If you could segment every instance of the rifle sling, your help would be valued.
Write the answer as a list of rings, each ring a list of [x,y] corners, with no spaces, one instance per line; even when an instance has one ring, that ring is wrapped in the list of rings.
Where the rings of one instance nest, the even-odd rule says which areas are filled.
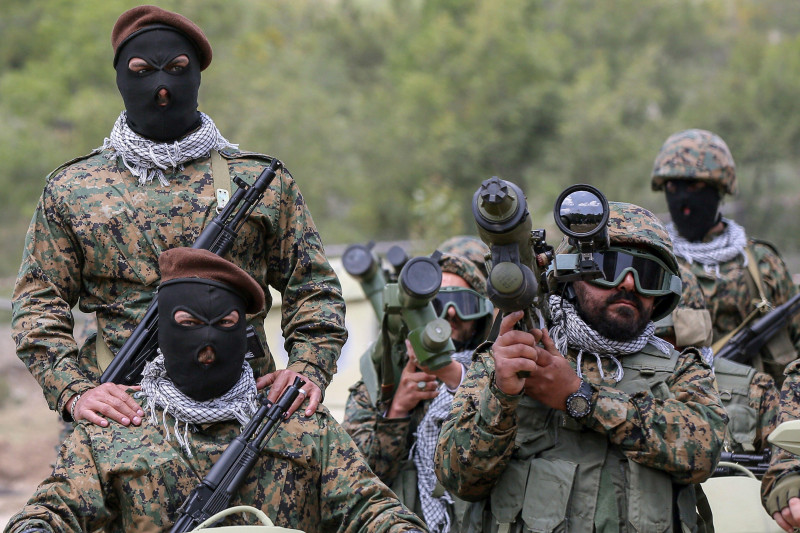
[[[758,316],[762,314],[769,309],[770,305],[763,288],[763,285],[756,260],[749,247],[745,247],[745,251],[747,256],[747,264],[749,275],[747,279],[749,288],[753,288],[757,289],[760,299],[756,306],[743,320],[738,326],[729,332],[712,345],[712,349],[714,353],[718,353],[732,337],[749,324]]]
[[[231,180],[228,165],[217,150],[211,150],[211,172],[214,184],[215,196],[217,203],[217,211],[223,209],[230,197],[230,188]],[[108,346],[104,339],[102,328],[98,321],[98,330],[96,340],[96,359],[98,367],[101,373],[105,371],[115,356]]]

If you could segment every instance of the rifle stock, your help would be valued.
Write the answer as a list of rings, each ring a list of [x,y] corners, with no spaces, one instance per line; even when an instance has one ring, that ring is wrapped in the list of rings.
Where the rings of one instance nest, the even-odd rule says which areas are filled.
[[[747,364],[755,357],[763,346],[773,338],[800,309],[800,292],[788,301],[774,309],[752,323],[741,328],[723,347],[716,356],[737,362]]]
[[[270,165],[264,169],[251,186],[235,175],[233,180],[239,188],[233,195],[228,203],[211,221],[203,230],[192,248],[207,249],[220,256],[224,256],[231,248],[240,228],[261,200],[267,188],[283,164],[279,160],[273,159]],[[142,370],[147,362],[153,359],[156,353],[158,332],[158,313],[157,294],[154,294],[151,303],[142,319],[103,373],[100,379],[100,383],[135,384],[140,380]]]

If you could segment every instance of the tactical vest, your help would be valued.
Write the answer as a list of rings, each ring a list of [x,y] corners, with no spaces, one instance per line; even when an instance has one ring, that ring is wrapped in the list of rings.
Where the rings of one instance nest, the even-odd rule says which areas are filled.
[[[726,448],[738,453],[752,453],[756,451],[754,444],[757,435],[758,415],[757,411],[749,405],[749,393],[750,385],[756,373],[755,368],[725,359],[717,359],[714,363],[715,378],[720,397],[729,417],[726,433]]]
[[[693,486],[674,486],[671,477],[665,472],[650,468],[630,460],[602,434],[586,428],[564,413],[525,396],[517,409],[518,428],[515,451],[506,469],[497,482],[488,499],[470,505],[464,518],[463,532],[524,532],[593,533],[597,518],[599,531],[641,532],[646,533],[670,532],[674,530],[675,516],[679,516],[683,532],[695,531],[697,521]],[[666,382],[676,368],[679,353],[673,350],[670,355],[665,355],[648,344],[641,352],[621,358],[625,377],[614,387],[629,394],[648,389],[656,398],[664,400],[672,397]]]

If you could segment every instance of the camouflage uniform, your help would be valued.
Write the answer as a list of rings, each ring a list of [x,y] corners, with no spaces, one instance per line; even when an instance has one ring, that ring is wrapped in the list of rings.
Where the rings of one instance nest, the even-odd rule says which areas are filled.
[[[747,248],[756,262],[760,280],[754,280],[741,255],[718,265],[718,270],[706,271],[703,265],[696,262],[690,263],[679,257],[679,261],[688,265],[699,280],[713,320],[715,342],[737,327],[755,310],[761,299],[757,285],[761,281],[769,306],[775,307],[785,302],[796,294],[796,288],[784,263],[776,249],[766,242],[748,238]],[[719,136],[706,130],[691,129],[671,135],[663,144],[654,162],[651,178],[651,186],[654,191],[664,190],[667,181],[700,181],[717,188],[721,194],[735,195],[737,191],[735,164],[729,148]],[[800,316],[796,315],[788,324],[788,338],[779,336],[784,345],[769,352],[765,349],[752,366],[769,374],[779,387],[783,380],[783,370],[800,352]],[[709,242],[714,235],[707,235],[702,242]]]
[[[680,262],[688,265],[696,276],[703,290],[713,321],[715,342],[734,329],[755,309],[760,300],[757,290],[754,286],[743,258],[739,257],[719,265],[719,274],[706,272],[702,264],[695,263],[689,264],[679,257]],[[748,247],[756,261],[767,299],[773,308],[787,301],[796,294],[796,288],[782,259],[772,246],[763,242],[749,239]],[[763,356],[762,364],[756,363],[756,368],[768,373],[779,386],[783,380],[783,370],[800,349],[800,316],[795,315],[788,325],[790,339],[794,347],[791,358],[776,360]]]
[[[795,497],[800,497],[800,457],[776,446],[772,446],[773,453],[768,470],[762,480],[762,502],[770,516],[785,507],[789,499]],[[777,424],[800,418],[800,361],[795,361],[786,368],[786,378],[780,391],[780,411]]]
[[[416,466],[409,456],[415,441],[415,434],[432,400],[421,401],[405,418],[388,418],[383,415],[390,409],[393,397],[381,401],[371,396],[369,388],[363,379],[351,386],[344,417],[343,426],[354,440],[377,476],[397,493],[401,501],[422,516],[417,490]],[[446,254],[441,261],[442,271],[460,275],[476,291],[485,296],[486,289],[484,277],[471,262],[462,257]],[[404,338],[392,340],[392,349],[406,351]],[[459,531],[456,515],[451,516],[451,531]],[[461,507],[463,502],[456,502],[456,507]],[[364,357],[370,357],[369,350]],[[366,364],[372,364],[370,359]]]
[[[164,188],[156,180],[142,187],[112,151],[103,150],[68,163],[50,175],[28,230],[23,258],[14,293],[12,326],[18,355],[39,382],[50,407],[63,414],[66,400],[97,385],[101,373],[96,360],[94,337],[79,349],[73,338],[71,308],[77,303],[85,313],[95,313],[106,344],[116,353],[144,315],[159,282],[158,259],[160,251],[179,246],[190,246],[215,214],[216,202],[209,157],[190,161],[169,177],[170,185]],[[265,346],[263,321],[272,304],[267,287],[274,286],[282,295],[282,325],[290,369],[299,372],[324,389],[336,370],[336,361],[345,339],[344,304],[338,279],[324,255],[322,244],[296,183],[287,171],[281,171],[267,190],[262,201],[247,220],[227,257],[254,277],[265,290],[267,303],[263,311],[249,318]],[[251,184],[271,159],[254,153],[222,152],[231,175]],[[252,362],[257,376],[275,370],[271,355]]]
[[[729,421],[726,432],[726,450],[738,453],[751,453],[763,450],[767,445],[767,437],[775,429],[778,412],[778,391],[771,376],[746,365],[723,359],[718,359],[713,362],[716,385],[723,405],[728,413]],[[681,350],[684,346],[709,347],[711,343],[711,326],[704,295],[697,279],[687,265],[681,264],[682,295],[680,305],[671,313],[670,325],[657,328],[656,334],[664,338],[678,339],[676,345]]]
[[[23,510],[11,519],[5,531],[17,533],[28,527],[43,527],[47,531],[161,531],[170,529],[181,504],[219,457],[227,444],[240,433],[237,422],[206,424],[188,435],[193,457],[176,443],[174,434],[168,439],[161,424],[152,424],[148,419],[139,427],[126,427],[114,422],[106,429],[81,420],[64,444],[51,476],[40,485]],[[278,526],[300,529],[308,533],[325,531],[374,532],[425,531],[425,525],[398,501],[394,494],[372,473],[353,442],[322,405],[311,418],[296,414],[278,427],[232,505],[250,505],[262,509]],[[225,519],[225,525],[245,523],[245,519],[239,515]],[[172,432],[172,419],[167,420]]]
[[[474,502],[463,517],[464,531],[565,531],[576,532],[613,531],[672,531],[678,521],[693,529],[697,524],[693,486],[711,475],[721,452],[727,418],[714,386],[712,370],[695,349],[665,353],[648,343],[638,352],[618,357],[624,371],[616,382],[616,360],[583,356],[579,376],[593,387],[591,411],[579,420],[523,394],[508,395],[495,386],[495,358],[491,349],[479,352],[457,393],[450,414],[442,427],[435,457],[437,475],[445,487],[463,499]],[[663,260],[674,277],[679,272],[666,232],[652,213],[637,206],[609,202],[610,211],[608,230],[611,246],[641,248]],[[671,289],[653,301],[653,320],[665,317],[676,307],[681,293]],[[578,351],[571,345],[564,355],[575,371],[578,364]]]
[[[541,456],[543,461],[559,461],[559,438],[541,436],[539,432],[555,419],[564,432],[578,432],[586,442],[598,435],[607,439],[609,455],[623,456],[630,461],[620,461],[620,466],[630,475],[634,463],[667,473],[672,481],[679,486],[703,481],[713,472],[724,436],[726,416],[714,387],[711,371],[695,350],[687,350],[678,356],[674,374],[651,389],[625,391],[615,387],[612,380],[602,381],[594,358],[583,359],[583,379],[598,389],[595,409],[580,427],[562,412],[548,408],[522,395],[510,396],[497,389],[493,381],[494,362],[491,352],[481,354],[471,367],[456,395],[450,415],[443,425],[436,456],[437,475],[446,488],[468,501],[484,500],[468,511],[480,513],[494,491],[519,491],[519,487],[496,485],[511,461],[533,459],[530,475],[540,472],[533,464]],[[493,509],[494,512],[516,515],[520,510],[529,528],[538,517],[537,511],[549,514],[559,507],[570,526],[569,531],[592,531],[594,510],[569,508],[569,484],[557,490],[547,483],[547,477],[530,477],[526,468],[519,484],[536,487],[538,482],[543,496],[538,503],[530,502],[518,508]],[[605,377],[613,376],[616,368],[604,358]],[[575,475],[577,488],[581,476],[590,475],[578,466]],[[575,368],[575,355],[571,350],[567,357]],[[621,358],[624,366],[629,359],[634,355]],[[662,500],[670,495],[658,494]]]

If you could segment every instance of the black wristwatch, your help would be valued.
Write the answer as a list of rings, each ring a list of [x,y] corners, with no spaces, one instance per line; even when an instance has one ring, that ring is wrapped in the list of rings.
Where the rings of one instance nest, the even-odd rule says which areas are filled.
[[[577,391],[569,395],[566,400],[566,408],[567,412],[572,418],[581,419],[587,416],[590,412],[592,408],[592,397],[593,391],[591,386],[586,382],[581,379],[581,384]]]

